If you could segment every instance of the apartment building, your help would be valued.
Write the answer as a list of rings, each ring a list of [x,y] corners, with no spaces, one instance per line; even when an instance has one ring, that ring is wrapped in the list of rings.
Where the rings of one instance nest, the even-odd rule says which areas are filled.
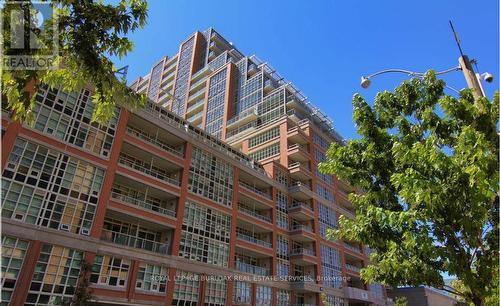
[[[327,147],[333,141],[342,142],[328,118],[270,66],[255,57],[246,57],[213,29],[195,33],[181,43],[178,54],[160,60],[147,76],[132,83],[134,89],[147,95],[150,100],[145,108],[133,112],[117,108],[115,118],[106,127],[91,122],[92,107],[90,89],[73,94],[43,86],[36,94],[36,117],[33,127],[12,122],[7,111],[2,109],[2,305],[54,305],[67,302],[74,293],[83,261],[92,265],[89,274],[94,305],[389,305],[384,288],[378,284],[366,285],[360,280],[359,271],[367,262],[368,249],[352,242],[326,240],[326,229],[337,226],[339,215],[353,217],[353,209],[346,196],[354,188],[332,176],[319,173],[316,165],[324,160]]]

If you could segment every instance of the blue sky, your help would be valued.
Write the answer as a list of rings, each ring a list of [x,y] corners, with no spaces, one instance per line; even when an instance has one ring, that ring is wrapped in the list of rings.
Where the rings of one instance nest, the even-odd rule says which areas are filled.
[[[148,73],[152,65],[163,56],[175,54],[181,41],[196,30],[203,30],[212,26],[246,55],[256,54],[261,59],[268,62],[284,77],[295,84],[316,105],[333,119],[335,128],[346,138],[357,138],[352,118],[351,98],[355,92],[361,92],[370,102],[378,91],[391,90],[408,76],[393,74],[383,75],[373,80],[371,87],[367,91],[359,87],[360,77],[385,68],[404,68],[415,71],[440,70],[456,66],[459,53],[448,23],[451,18],[460,37],[464,52],[471,58],[477,59],[480,72],[492,72],[496,78],[493,84],[484,84],[487,95],[491,98],[499,83],[499,47],[498,1],[435,1],[365,1],[361,0],[345,1],[317,1],[295,0],[280,1],[246,0],[212,0],[208,1],[182,0],[150,0],[148,23],[145,28],[130,36],[136,47],[126,58],[115,62],[117,66],[130,65],[128,76],[129,82]],[[443,77],[450,86],[459,89],[467,86],[460,71]]]

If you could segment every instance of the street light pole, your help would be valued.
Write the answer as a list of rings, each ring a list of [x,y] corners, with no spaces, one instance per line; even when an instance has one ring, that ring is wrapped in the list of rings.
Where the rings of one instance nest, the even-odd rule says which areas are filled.
[[[472,93],[475,99],[485,96],[483,89],[480,82],[479,76],[475,73],[473,69],[472,64],[467,55],[463,55],[458,58],[460,68],[461,68],[469,88],[472,89]]]

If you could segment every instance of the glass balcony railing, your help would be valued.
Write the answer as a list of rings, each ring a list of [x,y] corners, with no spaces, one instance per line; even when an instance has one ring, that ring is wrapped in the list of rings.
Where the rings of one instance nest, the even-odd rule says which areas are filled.
[[[258,212],[254,211],[240,205],[238,207],[238,211],[240,211],[245,214],[250,215],[259,219],[264,220],[262,221],[272,222],[271,217],[266,215],[259,214]]]
[[[167,209],[151,203],[146,200],[142,199],[135,198],[118,193],[113,191],[110,196],[114,199],[127,203],[143,208],[149,210],[173,217],[176,217],[176,212],[175,210]]]
[[[315,251],[311,249],[303,248],[295,248],[297,249],[292,249],[292,252],[291,250],[290,255],[302,255],[315,256]]]
[[[269,275],[269,269],[253,265],[238,261],[236,261],[236,270],[247,273],[256,274],[256,275],[265,276]]]
[[[161,180],[174,185],[179,186],[180,182],[178,178],[172,178],[168,172],[159,168],[146,164],[141,163],[136,159],[122,153],[121,153],[119,157],[119,164],[133,169]]]
[[[253,243],[269,248],[272,248],[272,244],[270,242],[264,241],[254,237],[241,233],[238,232],[237,234],[237,238]]]
[[[357,272],[359,273],[361,269],[361,268],[352,264],[346,263],[345,265],[347,269],[351,271]]]
[[[101,236],[101,240],[110,242],[121,245],[135,248],[149,251],[164,254],[168,254],[168,250],[169,248],[168,244],[164,243],[157,242],[149,240],[128,235],[121,233],[103,229]]]
[[[127,130],[126,128],[127,133],[135,136],[152,144],[169,152],[181,157],[183,156],[183,149],[181,148],[176,148],[171,145],[170,145],[163,141],[144,132],[130,126],[127,126]]]
[[[240,188],[241,187],[243,187],[252,191],[260,195],[269,199],[272,199],[272,196],[265,192],[249,184],[242,181],[239,181]]]
[[[291,231],[301,231],[312,232],[312,227],[308,225],[300,224],[293,224],[291,227]]]
[[[345,242],[344,244],[345,248],[349,249],[350,250],[358,253],[361,252],[360,248],[358,247]]]
[[[290,205],[289,205],[288,209],[303,208],[312,211],[311,206],[309,203],[299,201],[295,200],[294,199]]]

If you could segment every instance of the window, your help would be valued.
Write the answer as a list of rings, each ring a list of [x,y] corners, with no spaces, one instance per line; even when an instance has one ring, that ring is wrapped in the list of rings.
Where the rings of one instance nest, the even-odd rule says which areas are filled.
[[[229,251],[229,242],[231,227],[231,216],[223,214],[211,209],[192,202],[186,202],[179,252],[179,256],[193,260],[212,264],[223,267],[228,267]]]
[[[328,201],[333,202],[335,201],[335,199],[332,191],[326,187],[323,186],[319,184],[317,186],[317,194]]]
[[[140,263],[136,284],[136,288],[142,290],[154,292],[165,293],[166,289],[168,273],[168,269],[164,267],[145,263]]]
[[[45,85],[41,85],[36,95],[34,111],[36,115],[34,129],[65,142],[75,145],[87,151],[94,153],[103,157],[108,158],[116,131],[116,127],[119,115],[119,110],[115,108],[115,115],[111,120],[107,126],[100,125],[96,123],[92,122],[92,115],[94,110],[94,106],[91,100],[91,91],[84,89],[78,94],[73,93],[69,94],[59,89],[51,89]]]
[[[257,286],[256,291],[256,305],[269,306],[271,305],[272,301],[272,288],[267,286]]]
[[[225,206],[232,206],[233,177],[233,167],[229,164],[210,154],[201,150],[200,148],[193,147],[193,152],[191,162],[189,177],[189,190],[194,193],[205,197]]]
[[[342,280],[341,273],[341,264],[340,255],[339,251],[333,248],[321,244],[320,249],[321,255],[322,271],[324,278],[324,284],[331,287],[336,288],[340,288]]]
[[[47,244],[43,244],[39,258],[35,268],[25,305],[57,305],[66,304],[70,302],[74,294],[80,272],[80,269],[83,258],[83,252],[63,247]]]
[[[290,275],[290,263],[291,262],[280,259],[278,259],[277,262],[277,275],[281,277],[285,277]]]
[[[116,287],[125,287],[129,273],[130,261],[123,259],[106,255],[96,255],[92,269],[90,280],[91,283]]]
[[[289,306],[290,304],[290,292],[286,290],[278,289],[276,291],[277,306]]]
[[[207,109],[205,130],[219,139],[221,136],[221,131],[223,123],[225,101],[226,85],[227,69],[224,69],[219,72],[210,78],[210,81],[208,94]]]
[[[325,300],[325,306],[343,306],[345,305],[344,298],[331,295],[327,294]]]
[[[1,297],[2,305],[8,305],[10,301],[26,254],[29,245],[28,241],[21,240],[17,238],[2,236],[2,259],[1,263],[2,267],[2,271],[1,286],[2,290]]]
[[[327,229],[332,228],[337,228],[337,219],[335,210],[322,204],[319,204],[319,221],[320,233],[323,238],[326,238]]]
[[[316,133],[314,133],[313,136],[313,142],[318,145],[322,148],[324,149],[328,149],[330,144],[330,142],[323,138],[323,137]]]
[[[250,154],[250,157],[255,160],[258,161],[277,155],[280,153],[280,143],[276,143],[257,151]]]
[[[196,306],[198,302],[199,294],[199,275],[194,273],[177,270],[175,280],[174,292],[173,297],[172,306]]]
[[[276,138],[279,137],[279,127],[275,127],[249,139],[249,148],[251,148],[260,144]]]
[[[184,116],[184,101],[186,97],[188,90],[191,65],[192,54],[194,47],[194,36],[191,36],[187,41],[182,44],[179,54],[178,59],[177,72],[174,90],[174,99],[172,103],[172,112],[180,116]]]
[[[3,197],[2,201],[3,217],[10,218],[39,226],[62,230],[80,234],[87,234],[91,228],[104,176],[104,170],[93,166],[91,164],[25,140],[18,137],[9,158],[8,163],[3,173],[2,188]]]
[[[226,298],[227,286],[225,280],[221,280],[209,278],[206,282],[205,297],[204,306],[222,306],[226,305]]]
[[[251,303],[252,293],[251,284],[246,282],[235,281],[234,284],[233,304],[242,304]]]

